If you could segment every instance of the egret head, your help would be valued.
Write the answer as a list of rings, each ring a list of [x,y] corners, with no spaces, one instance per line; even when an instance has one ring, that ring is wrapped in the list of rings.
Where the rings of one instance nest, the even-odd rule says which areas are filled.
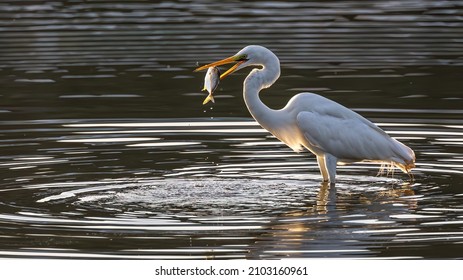
[[[235,63],[233,66],[222,74],[221,73],[220,79],[223,79],[227,76],[235,72],[248,66],[257,65],[266,65],[269,59],[275,60],[279,63],[278,59],[271,51],[264,47],[256,45],[251,45],[244,48],[234,55],[230,57],[202,66],[194,70],[195,72],[207,69],[212,66],[218,66],[226,64],[230,64]]]

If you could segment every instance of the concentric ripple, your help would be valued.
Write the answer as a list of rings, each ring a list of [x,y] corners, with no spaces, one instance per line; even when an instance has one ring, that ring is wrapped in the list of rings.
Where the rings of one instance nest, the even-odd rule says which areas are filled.
[[[397,173],[375,177],[379,166],[371,164],[357,164],[340,167],[339,180],[335,187],[321,184],[316,160],[307,153],[296,154],[271,137],[254,122],[248,119],[192,120],[144,120],[128,119],[105,122],[101,120],[60,120],[19,124],[14,122],[4,124],[15,128],[2,131],[11,135],[25,131],[46,131],[38,150],[34,145],[35,152],[2,163],[1,168],[15,173],[13,177],[5,177],[2,192],[2,236],[9,241],[0,254],[4,256],[78,258],[131,258],[164,259],[310,257],[339,257],[418,258],[435,256],[436,247],[458,247],[463,243],[461,231],[462,220],[461,193],[453,194],[450,190],[457,185],[448,180],[463,172],[460,157],[454,151],[454,145],[434,145],[427,148],[424,143],[435,142],[444,137],[447,143],[460,136],[459,127],[443,125],[423,119],[414,123],[397,123],[391,118],[377,123],[392,135],[410,143],[420,157],[415,174],[416,183],[409,182],[407,176]],[[37,141],[32,139],[11,142],[12,147]],[[444,253],[449,257],[458,257],[458,252],[451,250]],[[90,174],[93,180],[85,180]]]

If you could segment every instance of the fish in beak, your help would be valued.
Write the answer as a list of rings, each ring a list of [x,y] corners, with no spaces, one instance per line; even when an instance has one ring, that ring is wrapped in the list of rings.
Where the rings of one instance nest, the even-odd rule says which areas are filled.
[[[199,67],[193,71],[195,72],[200,71],[206,69],[208,69],[207,73],[206,73],[204,89],[202,90],[208,90],[209,94],[204,101],[203,105],[208,103],[210,101],[214,102],[213,96],[212,94],[222,79],[236,71],[239,70],[238,67],[247,61],[246,56],[244,55],[237,55],[218,61]],[[220,73],[216,67],[221,65],[230,64],[235,63],[232,67],[222,74],[220,76]],[[216,73],[213,69],[217,69]]]
[[[204,86],[205,87],[201,90],[203,91],[208,90],[209,94],[204,101],[203,104],[204,105],[211,101],[215,103],[213,96],[213,93],[217,88],[219,84],[220,80],[220,72],[218,68],[214,66],[211,67],[209,67],[205,77]]]

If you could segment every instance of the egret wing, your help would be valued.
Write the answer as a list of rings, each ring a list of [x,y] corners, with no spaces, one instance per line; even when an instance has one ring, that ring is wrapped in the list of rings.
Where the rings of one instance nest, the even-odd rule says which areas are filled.
[[[375,125],[358,114],[334,102],[330,108],[322,106],[314,110],[300,112],[297,116],[297,122],[299,127],[307,141],[312,145],[323,152],[331,154],[341,160],[347,161],[370,160],[382,160],[392,157],[391,147],[394,141],[385,132]]]

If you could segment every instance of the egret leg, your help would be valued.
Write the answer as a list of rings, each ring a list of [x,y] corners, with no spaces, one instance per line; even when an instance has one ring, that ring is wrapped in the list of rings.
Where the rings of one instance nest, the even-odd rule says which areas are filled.
[[[325,154],[324,160],[326,167],[327,172],[328,170],[329,179],[330,183],[335,183],[336,179],[335,180],[336,174],[337,158],[330,154]]]
[[[324,182],[328,182],[329,181],[329,177],[327,168],[325,162],[325,158],[322,156],[317,156],[317,162]]]

